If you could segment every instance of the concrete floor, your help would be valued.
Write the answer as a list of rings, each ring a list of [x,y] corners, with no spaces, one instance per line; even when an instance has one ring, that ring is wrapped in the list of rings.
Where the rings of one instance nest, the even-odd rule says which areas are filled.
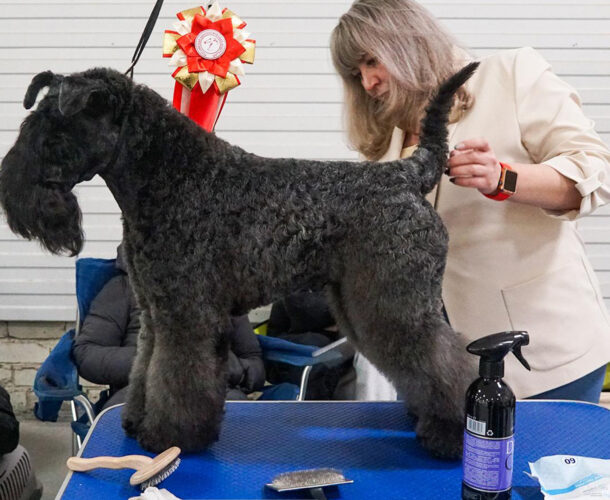
[[[44,489],[42,500],[51,500],[55,498],[66,476],[68,471],[65,465],[67,458],[72,455],[72,432],[68,422],[42,422],[35,420],[26,420],[20,419],[20,444],[26,448],[32,461],[35,472]]]

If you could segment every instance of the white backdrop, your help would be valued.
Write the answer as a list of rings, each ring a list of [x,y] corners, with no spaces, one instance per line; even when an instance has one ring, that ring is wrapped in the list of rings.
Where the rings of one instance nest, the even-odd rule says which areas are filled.
[[[256,63],[246,67],[247,75],[242,78],[242,85],[231,92],[216,131],[221,137],[259,155],[328,159],[355,159],[357,155],[346,147],[341,120],[341,87],[331,65],[328,47],[329,35],[339,16],[349,8],[350,0],[234,0],[225,5],[249,23],[247,29],[257,41]],[[56,0],[0,1],[0,158],[6,154],[16,138],[19,125],[27,113],[21,104],[27,86],[34,74],[49,69],[59,73],[78,71],[94,66],[110,66],[120,70],[126,69],[155,0],[104,1]],[[580,91],[587,115],[596,121],[597,130],[610,145],[610,1],[538,0],[534,5],[525,0],[422,1],[468,48],[481,57],[496,50],[527,45],[537,48],[552,64],[555,71]],[[73,320],[75,312],[73,259],[45,254],[38,244],[21,240],[12,234],[0,214],[0,320]],[[102,180],[97,177],[77,188],[87,241],[82,255],[113,257],[121,235],[119,210]],[[135,80],[148,85],[170,100],[174,83],[161,53],[161,32],[170,28],[177,12],[198,5],[187,1],[167,0],[135,73]],[[601,283],[606,302],[610,307],[610,207],[578,224]]]

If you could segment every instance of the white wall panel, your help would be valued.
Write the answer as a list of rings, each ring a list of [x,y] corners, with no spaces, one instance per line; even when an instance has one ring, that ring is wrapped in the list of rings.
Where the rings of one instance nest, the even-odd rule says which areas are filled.
[[[248,29],[257,41],[256,64],[248,67],[241,87],[232,91],[216,131],[221,137],[259,155],[339,160],[356,158],[356,154],[348,149],[342,128],[341,113],[342,91],[331,64],[328,49],[329,35],[339,16],[348,9],[351,0],[233,0],[226,5],[248,22]],[[155,1],[139,0],[97,2],[57,0],[0,1],[0,160],[16,139],[18,126],[27,114],[21,104],[26,87],[35,73],[49,69],[59,73],[78,72],[93,66],[109,66],[124,71]],[[539,50],[558,74],[577,89],[583,100],[585,110],[603,139],[610,143],[610,0],[579,2],[575,0],[481,0],[465,3],[461,0],[426,1],[422,2],[476,55],[485,56],[499,49],[530,45]],[[44,252],[38,243],[25,241],[12,234],[0,214],[0,320],[70,320],[74,318],[73,277],[74,258],[52,256]],[[82,255],[112,257],[122,234],[119,209],[101,179],[97,177],[76,189],[83,214],[83,225],[87,241]],[[164,59],[160,57],[161,33],[172,24],[176,11],[196,5],[180,0],[166,0],[151,39],[136,69],[135,80],[150,86],[166,98],[171,98],[173,83]],[[607,302],[610,307],[610,207],[605,207],[578,225]]]

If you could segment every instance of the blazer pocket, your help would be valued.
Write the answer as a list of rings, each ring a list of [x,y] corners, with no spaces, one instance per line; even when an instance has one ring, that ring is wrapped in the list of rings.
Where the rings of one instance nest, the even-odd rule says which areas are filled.
[[[591,350],[599,339],[608,334],[609,325],[599,303],[596,290],[582,261],[561,268],[524,283],[506,288],[501,292],[513,329],[528,331],[530,338],[530,345],[524,348],[524,356],[535,370],[549,370],[576,360]]]

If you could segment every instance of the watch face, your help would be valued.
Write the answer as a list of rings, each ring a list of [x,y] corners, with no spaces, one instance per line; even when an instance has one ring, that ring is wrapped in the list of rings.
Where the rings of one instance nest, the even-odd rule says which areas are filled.
[[[506,169],[504,179],[502,190],[507,192],[514,193],[516,190],[517,177],[517,173],[511,170]]]

